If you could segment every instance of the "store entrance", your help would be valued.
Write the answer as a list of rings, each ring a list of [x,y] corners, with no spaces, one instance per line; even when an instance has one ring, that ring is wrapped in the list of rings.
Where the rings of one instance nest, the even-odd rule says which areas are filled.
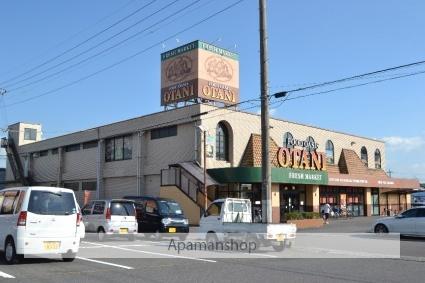
[[[283,219],[285,213],[294,212],[301,212],[305,211],[305,185],[291,185],[281,184],[280,187],[280,205],[281,219]]]

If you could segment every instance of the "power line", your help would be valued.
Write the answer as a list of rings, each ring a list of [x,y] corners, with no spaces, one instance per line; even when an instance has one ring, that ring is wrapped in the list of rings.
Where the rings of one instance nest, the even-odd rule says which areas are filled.
[[[424,64],[425,60],[421,60],[423,61],[419,61],[407,64],[397,66],[384,69],[371,72],[353,76],[335,80],[317,84],[310,86],[298,88],[293,90],[287,92],[296,92],[303,91],[311,89],[325,86],[343,82],[358,79],[381,73],[392,71],[399,69],[407,68]]]
[[[103,68],[95,72],[56,88],[38,95],[25,99],[6,105],[6,107],[9,107],[24,103],[45,96],[76,84],[80,82],[88,79],[103,72],[123,63],[128,61],[142,54],[159,45],[163,42],[171,39],[178,35],[187,31],[201,24],[222,13],[230,9],[246,0],[239,0],[222,9],[199,21],[161,40],[149,46],[144,49],[137,52],[114,63]]]
[[[408,74],[397,76],[390,78],[383,79],[352,85],[338,88],[329,90],[312,93],[304,95],[300,95],[292,98],[288,96],[284,98],[282,102],[304,98],[323,94],[331,93],[336,91],[349,89],[367,85],[371,84],[375,84],[383,82],[388,81],[404,78],[418,75],[423,74],[425,74],[425,70],[423,71],[419,71]],[[292,91],[288,91],[288,93],[294,92]]]
[[[9,82],[14,80],[44,66],[49,63],[57,59],[81,46],[86,43],[102,34],[112,28],[131,17],[138,13],[150,5],[157,1],[158,0],[153,0],[139,8],[134,11],[128,15],[122,18],[106,28],[100,31],[74,46],[57,55],[38,65],[25,72],[4,81],[0,83],[0,85],[4,85]]]
[[[101,55],[102,54],[119,46],[133,38],[139,35],[162,22],[171,16],[167,16],[162,19],[158,21],[146,28],[130,36],[107,48],[84,59],[60,70],[56,72],[21,86],[9,90],[9,93],[26,87],[37,83],[58,75],[81,64],[86,62]],[[101,42],[94,46],[72,57],[53,66],[26,79],[22,80],[23,81],[39,75],[66,63],[98,47],[104,43],[119,35],[124,32],[154,15],[164,10],[173,4],[181,0],[174,0],[171,4],[167,4],[153,13],[139,21],[133,25],[125,29]],[[190,7],[194,5],[201,0],[197,0],[172,13],[172,15],[178,14]]]

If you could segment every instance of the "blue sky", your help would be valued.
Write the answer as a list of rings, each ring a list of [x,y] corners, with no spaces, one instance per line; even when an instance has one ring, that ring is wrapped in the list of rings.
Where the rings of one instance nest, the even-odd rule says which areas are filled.
[[[7,80],[23,73],[81,42],[152,0],[90,1],[77,0],[71,1],[60,0],[28,1],[2,0],[0,4],[1,15],[0,20],[0,86],[10,91],[0,102],[0,128],[17,121],[42,122],[45,138],[150,113],[160,110],[160,53],[196,39],[207,41],[240,53],[240,91],[242,100],[259,97],[259,65],[258,0],[246,0],[233,8],[190,30],[166,40],[171,35],[236,1],[201,0],[180,14],[172,15],[181,8],[191,4],[194,0],[180,0],[126,32],[81,57],[32,79],[13,85]],[[425,40],[423,36],[425,1],[415,1],[294,1],[268,0],[270,92],[293,89],[301,86],[345,77],[425,59]],[[394,176],[417,177],[425,182],[425,131],[423,115],[425,75],[411,77],[287,102],[272,111],[274,116],[294,121],[383,140],[387,141],[387,169],[394,171]],[[173,1],[169,0],[158,0],[139,13],[41,69],[20,78],[25,78],[83,51]],[[160,24],[117,48],[57,76],[30,86],[12,91],[16,88],[81,60],[151,25],[163,18]],[[152,45],[151,49],[124,63],[72,86],[34,100],[8,107],[2,107],[39,95],[88,75]],[[396,71],[393,75],[425,70],[425,65],[414,68]],[[4,165],[4,158],[0,156],[0,167]],[[366,82],[362,80],[353,83]]]

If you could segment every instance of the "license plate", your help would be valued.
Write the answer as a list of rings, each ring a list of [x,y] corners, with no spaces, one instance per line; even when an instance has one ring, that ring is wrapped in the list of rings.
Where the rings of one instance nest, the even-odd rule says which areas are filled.
[[[169,228],[169,233],[176,233],[176,228]]]
[[[58,241],[45,241],[47,242],[43,242],[44,248],[44,250],[48,251],[52,250],[56,250],[60,248],[60,242]]]
[[[279,234],[276,236],[276,240],[279,241],[284,241],[285,237],[285,235],[283,234]]]
[[[119,234],[128,234],[128,228],[120,228],[119,230]]]

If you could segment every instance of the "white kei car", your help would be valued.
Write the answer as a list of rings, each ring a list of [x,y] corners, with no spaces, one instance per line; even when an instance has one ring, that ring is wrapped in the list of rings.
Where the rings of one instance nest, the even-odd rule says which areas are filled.
[[[4,259],[8,265],[15,263],[26,255],[39,255],[58,254],[62,255],[64,261],[74,261],[79,248],[81,233],[79,230],[81,221],[81,216],[78,210],[78,205],[73,191],[69,189],[50,187],[20,187],[16,188],[11,188],[0,191],[0,251],[3,251]]]
[[[414,236],[425,237],[425,207],[416,207],[407,210],[400,214],[395,216],[378,219],[375,223],[373,227],[375,233],[399,233],[406,236]]]

